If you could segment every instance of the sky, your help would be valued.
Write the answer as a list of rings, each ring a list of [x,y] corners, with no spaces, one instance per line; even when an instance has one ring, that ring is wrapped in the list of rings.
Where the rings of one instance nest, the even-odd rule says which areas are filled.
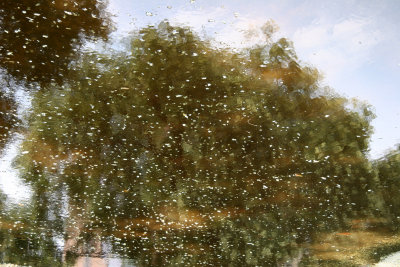
[[[259,27],[271,19],[279,26],[277,37],[286,37],[293,41],[298,56],[302,63],[316,67],[323,74],[322,86],[328,85],[344,97],[356,98],[373,106],[376,117],[372,122],[374,130],[371,141],[370,158],[379,158],[386,152],[400,142],[400,67],[400,31],[396,28],[400,27],[400,1],[392,0],[371,1],[367,0],[352,1],[288,0],[273,1],[263,0],[232,0],[228,1],[216,0],[157,0],[140,1],[124,0],[109,0],[108,10],[112,13],[117,31],[113,33],[114,38],[119,38],[138,28],[155,24],[167,18],[172,24],[189,26],[201,35],[214,39],[216,45],[223,43],[234,48],[240,48],[263,41]],[[251,36],[243,33],[252,32]]]
[[[12,162],[14,158],[18,152],[19,146],[22,142],[23,139],[21,135],[16,134],[13,139],[6,147],[0,159],[0,187],[3,192],[7,194],[11,203],[17,202],[19,203],[29,201],[31,194],[30,188],[20,179],[18,175],[18,171],[12,166]]]

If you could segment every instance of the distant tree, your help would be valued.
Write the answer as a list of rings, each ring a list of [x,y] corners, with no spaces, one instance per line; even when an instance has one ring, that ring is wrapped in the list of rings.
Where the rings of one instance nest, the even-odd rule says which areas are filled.
[[[380,159],[374,162],[375,167],[378,171],[380,183],[380,193],[382,194],[384,201],[384,205],[387,209],[388,214],[391,218],[393,223],[397,229],[400,216],[400,193],[400,145],[398,145],[397,148],[390,151]]]

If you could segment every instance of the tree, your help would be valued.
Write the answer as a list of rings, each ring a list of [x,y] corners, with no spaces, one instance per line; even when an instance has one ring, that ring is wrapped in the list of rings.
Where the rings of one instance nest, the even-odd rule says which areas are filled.
[[[4,146],[9,139],[11,135],[12,130],[15,130],[18,126],[19,121],[15,114],[16,114],[16,104],[13,98],[9,95],[8,95],[0,89],[0,153],[4,147]]]
[[[397,148],[390,151],[380,159],[375,161],[374,164],[379,176],[380,186],[380,190],[376,193],[380,193],[383,197],[384,205],[386,208],[387,216],[391,221],[394,227],[394,228],[398,228],[398,223],[400,214],[399,211],[399,205],[400,175],[400,147],[398,144]]]
[[[99,38],[106,39],[110,29],[110,22],[102,3],[96,0],[65,1],[61,0],[43,0],[37,1],[20,0],[16,1],[0,1],[0,38],[2,42],[0,46],[0,67],[5,70],[18,81],[35,82],[42,84],[47,84],[51,82],[61,83],[70,69],[69,63],[77,58],[78,52],[85,39],[94,39]]]
[[[367,215],[375,209],[368,192],[376,187],[376,177],[366,156],[373,115],[368,106],[360,103],[351,104],[347,99],[328,92],[319,85],[319,73],[314,69],[300,64],[290,42],[286,38],[238,53],[225,49],[212,48],[208,42],[199,39],[190,29],[172,26],[164,22],[155,27],[147,27],[132,37],[131,50],[115,55],[85,54],[77,64],[78,70],[62,86],[52,85],[36,95],[28,133],[19,162],[24,179],[33,185],[39,196],[45,187],[47,196],[67,194],[69,208],[79,207],[66,224],[80,222],[78,235],[85,232],[113,237],[130,245],[114,247],[117,251],[138,257],[143,264],[192,263],[215,264],[226,262],[239,262],[243,265],[263,265],[279,262],[296,250],[296,244],[309,239],[316,230],[335,229],[348,226],[348,219]],[[189,248],[196,247],[210,252],[207,257],[199,256]],[[129,229],[129,236],[120,236],[124,229]],[[257,241],[261,234],[263,242]]]

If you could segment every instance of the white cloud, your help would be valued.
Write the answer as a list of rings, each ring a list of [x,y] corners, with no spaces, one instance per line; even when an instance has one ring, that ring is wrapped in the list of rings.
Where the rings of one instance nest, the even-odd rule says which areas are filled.
[[[197,32],[202,33],[209,37],[213,38],[217,42],[226,44],[233,48],[242,48],[253,44],[262,42],[264,38],[260,27],[269,20],[267,18],[243,16],[238,13],[222,7],[218,7],[213,9],[204,9],[193,11],[179,11],[175,16],[170,19],[173,24],[189,26]]]
[[[372,22],[365,20],[347,19],[335,24],[321,23],[314,24],[301,28],[294,33],[293,40],[300,57],[319,68],[324,72],[329,74],[328,79],[331,80],[337,78],[345,72],[350,72],[356,70],[370,61],[374,49],[381,39],[381,33],[375,29]]]

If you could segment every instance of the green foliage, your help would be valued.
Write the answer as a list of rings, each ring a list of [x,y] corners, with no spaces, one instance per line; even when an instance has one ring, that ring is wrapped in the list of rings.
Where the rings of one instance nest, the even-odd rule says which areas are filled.
[[[39,220],[37,216],[38,212],[37,206],[27,203],[21,203],[5,206],[6,198],[2,191],[0,193],[1,200],[0,205],[1,216],[0,214],[0,261],[21,265],[38,266],[61,266],[61,258],[53,238],[55,236],[51,226],[52,225],[40,224],[44,222]]]
[[[393,222],[394,227],[398,230],[398,224],[400,217],[400,198],[399,194],[400,190],[400,146],[396,147],[398,148],[389,152],[382,158],[374,162],[374,166],[378,172],[379,176],[380,184],[381,188],[380,188],[388,214],[387,216],[390,216]]]
[[[34,82],[45,84],[52,82],[62,83],[65,75],[70,71],[69,63],[78,57],[77,52],[84,42],[84,38],[106,38],[110,30],[110,22],[105,13],[104,5],[100,1],[94,0],[65,1],[61,0],[42,0],[38,1],[24,0],[16,1],[0,1],[0,37],[2,41],[0,45],[0,67],[19,81]]]
[[[386,244],[371,248],[366,251],[365,250],[366,257],[367,257],[369,261],[376,263],[383,259],[385,257],[400,250],[400,243],[389,243],[387,244]]]
[[[16,114],[16,104],[13,98],[5,93],[1,87],[0,92],[0,153],[4,146],[9,139],[12,133],[18,126],[19,121],[15,114]]]
[[[353,108],[345,98],[330,94],[320,87],[318,71],[300,64],[290,42],[285,39],[247,50],[241,54],[214,48],[206,41],[200,40],[190,29],[175,27],[163,22],[157,27],[147,27],[132,37],[131,50],[121,54],[106,55],[84,54],[74,72],[63,86],[51,86],[35,95],[28,133],[18,160],[23,178],[32,185],[37,203],[51,203],[50,199],[68,202],[72,217],[63,219],[58,206],[47,206],[55,216],[54,225],[70,225],[76,219],[81,222],[80,232],[100,232],[106,237],[120,231],[120,222],[144,218],[149,222],[139,230],[151,238],[125,237],[113,245],[116,250],[138,258],[145,265],[163,265],[167,263],[193,265],[203,262],[203,267],[229,261],[231,265],[252,266],[282,262],[297,251],[297,244],[310,239],[316,230],[331,230],[345,227],[349,218],[367,216],[378,208],[372,200],[378,182],[367,156],[371,114],[369,107],[356,102]],[[200,214],[196,219],[205,229],[182,219],[183,214]],[[208,258],[198,251],[209,251]],[[168,231],[159,230],[172,225]]]

